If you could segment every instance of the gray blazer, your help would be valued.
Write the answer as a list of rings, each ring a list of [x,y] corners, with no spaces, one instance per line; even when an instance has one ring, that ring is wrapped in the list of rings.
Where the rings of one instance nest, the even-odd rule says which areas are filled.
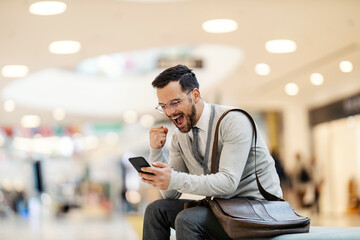
[[[219,168],[217,174],[208,174],[211,167],[211,160],[205,159],[205,163],[208,169],[200,164],[194,157],[191,150],[191,143],[187,133],[182,133],[177,129],[173,135],[169,151],[169,159],[166,159],[162,149],[150,149],[150,154],[149,158],[151,162],[158,161],[168,163],[172,169],[171,178],[168,190],[161,191],[163,198],[175,199],[180,197],[182,193],[186,193],[205,196],[212,196],[222,198],[245,197],[251,197],[259,199],[263,199],[257,187],[255,175],[253,131],[251,124],[247,117],[243,114],[239,112],[229,112],[220,123],[217,156],[217,160],[219,163]],[[263,139],[260,134],[258,130],[257,151],[256,153],[258,177],[264,189],[274,195],[282,198],[282,192],[278,175],[276,171],[274,162]],[[210,142],[209,153],[207,154],[211,159],[212,146],[216,124],[222,113],[231,108],[226,106],[214,105],[214,114],[213,129],[209,137]]]

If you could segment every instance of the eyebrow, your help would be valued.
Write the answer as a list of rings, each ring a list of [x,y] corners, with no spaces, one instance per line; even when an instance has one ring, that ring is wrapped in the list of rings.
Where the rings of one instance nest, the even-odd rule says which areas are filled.
[[[177,98],[170,100],[167,104],[173,101],[179,100],[182,98]],[[160,103],[159,101],[158,105],[167,105],[164,103]]]

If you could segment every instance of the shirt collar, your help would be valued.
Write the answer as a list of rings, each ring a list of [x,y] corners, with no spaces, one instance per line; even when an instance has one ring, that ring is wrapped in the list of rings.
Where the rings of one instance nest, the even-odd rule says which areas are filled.
[[[211,106],[204,101],[204,107],[201,115],[199,120],[195,126],[196,127],[203,131],[207,131],[207,129],[210,117]]]

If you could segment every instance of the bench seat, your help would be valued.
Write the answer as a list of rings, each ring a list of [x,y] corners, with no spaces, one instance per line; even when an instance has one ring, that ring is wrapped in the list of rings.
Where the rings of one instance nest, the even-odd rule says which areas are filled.
[[[360,240],[360,227],[321,227],[311,226],[309,233],[291,234],[287,234],[274,237],[266,238],[251,238],[247,240]]]

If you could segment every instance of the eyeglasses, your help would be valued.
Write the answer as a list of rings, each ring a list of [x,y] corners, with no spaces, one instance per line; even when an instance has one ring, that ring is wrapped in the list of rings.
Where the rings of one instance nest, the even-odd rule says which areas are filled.
[[[188,91],[190,92],[187,92],[185,96],[180,99],[174,99],[169,102],[170,103],[165,104],[161,104],[156,107],[156,111],[157,109],[160,113],[164,114],[167,109],[171,109],[173,110],[177,108],[178,106],[188,94],[192,92],[192,90]]]

